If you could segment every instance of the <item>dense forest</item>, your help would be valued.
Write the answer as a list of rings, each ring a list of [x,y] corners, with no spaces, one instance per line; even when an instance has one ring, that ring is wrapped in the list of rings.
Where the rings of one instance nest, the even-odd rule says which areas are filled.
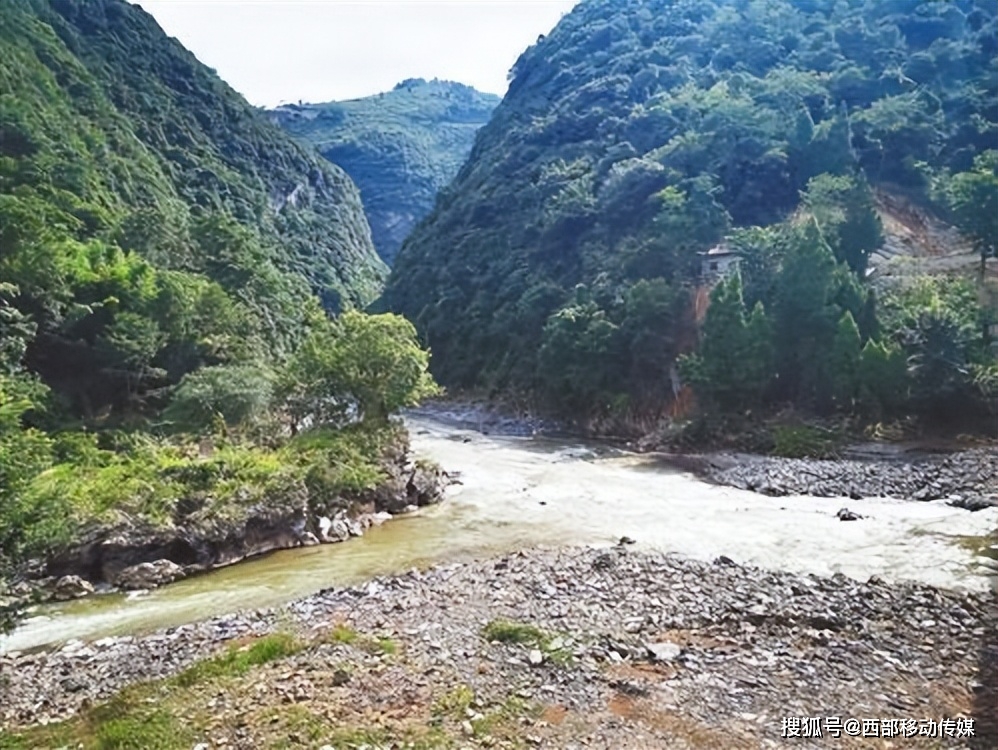
[[[270,112],[274,121],[296,136],[317,147],[326,158],[343,168],[359,187],[376,249],[386,263],[391,264],[400,246],[417,222],[432,210],[437,193],[450,182],[466,160],[478,129],[486,123],[500,98],[458,83],[438,80],[410,79],[400,82],[392,91],[354,100],[316,104],[283,105]]]
[[[159,28],[150,15],[123,0],[12,0],[0,4],[0,582],[5,567],[68,542],[84,528],[125,523],[171,528],[199,509],[235,516],[233,502],[246,511],[262,498],[291,493],[314,500],[377,481],[382,451],[395,439],[387,415],[433,388],[411,325],[392,315],[370,317],[351,310],[376,297],[387,269],[374,251],[356,187],[342,171],[284,133]],[[221,440],[209,462],[197,446],[203,437]],[[327,314],[345,310],[334,322]]]
[[[993,413],[998,375],[988,331],[995,312],[982,302],[986,257],[994,254],[998,227],[998,18],[989,0],[730,0],[583,1],[515,62],[508,94],[479,134],[469,161],[407,241],[396,260],[385,297],[390,308],[408,315],[434,353],[434,372],[444,384],[528,397],[535,404],[580,418],[624,419],[637,414],[661,414],[690,383],[701,406],[724,414],[788,404],[816,413],[858,414],[875,419],[910,414],[953,417]],[[877,276],[866,265],[885,237],[876,196],[897,196],[955,224],[975,243],[981,259],[979,271],[962,276]],[[741,271],[712,288],[700,277],[701,253],[715,247],[738,254]]]

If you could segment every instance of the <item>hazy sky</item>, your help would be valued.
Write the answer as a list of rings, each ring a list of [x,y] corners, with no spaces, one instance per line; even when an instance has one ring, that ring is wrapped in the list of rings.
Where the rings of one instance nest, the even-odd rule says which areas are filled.
[[[455,80],[489,92],[504,94],[507,85],[506,74],[521,52],[550,30],[577,0],[139,0],[138,4],[153,15],[168,34],[175,37],[254,105],[275,105],[283,101],[319,102],[357,97],[387,90],[403,79],[417,77]]]

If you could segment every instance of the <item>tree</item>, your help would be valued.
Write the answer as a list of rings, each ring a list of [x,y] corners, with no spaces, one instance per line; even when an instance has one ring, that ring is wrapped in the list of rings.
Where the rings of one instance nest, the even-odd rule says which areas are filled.
[[[606,411],[623,391],[623,385],[618,374],[622,364],[617,348],[620,342],[619,327],[608,318],[606,311],[590,298],[587,289],[577,289],[574,302],[550,316],[544,328],[541,347],[538,356],[538,377],[551,402],[571,413],[587,416]]]
[[[861,339],[859,329],[851,313],[847,310],[839,320],[832,348],[831,363],[833,398],[839,408],[851,410],[858,394],[861,347]]]
[[[803,201],[816,220],[824,237],[834,252],[836,259],[847,264],[852,271],[862,277],[865,272],[869,255],[883,244],[882,224],[876,211],[871,189],[864,176],[822,174],[810,179]]]
[[[860,403],[870,416],[876,418],[892,412],[906,400],[908,382],[904,355],[900,347],[884,342],[869,340],[861,351],[858,372]]]
[[[3,604],[4,581],[13,566],[22,561],[34,542],[63,512],[62,508],[32,505],[23,495],[23,491],[36,476],[52,465],[52,440],[45,434],[24,424],[24,417],[37,407],[45,394],[45,388],[26,375],[11,375],[0,372],[0,633],[10,629],[18,612]]]
[[[984,280],[987,258],[998,254],[998,150],[988,150],[976,157],[972,171],[958,173],[952,176],[946,175],[938,178],[934,186],[934,192],[952,212],[955,222],[961,230],[972,238],[980,255],[980,279]]]
[[[757,303],[748,319],[742,295],[740,278],[737,274],[718,284],[711,295],[711,301],[704,320],[701,337],[702,341],[695,356],[683,358],[681,365],[684,373],[700,394],[722,411],[732,411],[753,406],[759,403],[772,374],[770,333],[768,321],[761,303]]]
[[[419,345],[414,327],[403,317],[392,314],[368,315],[355,311],[348,311],[333,321],[313,321],[313,329],[289,364],[282,378],[282,392],[296,429],[310,418],[317,424],[338,424],[352,420],[374,425],[385,422],[398,409],[415,405],[423,398],[435,395],[440,390],[428,372],[429,353]]]
[[[221,417],[227,426],[235,426],[257,419],[265,414],[270,405],[273,392],[273,385],[263,368],[251,365],[221,365],[202,368],[185,376],[177,388],[163,416],[165,420],[180,428],[195,431],[209,427],[217,417]]]
[[[837,288],[835,282],[836,263],[830,247],[823,239],[816,225],[811,221],[790,244],[777,278],[772,312],[779,387],[785,397],[799,404],[823,405],[829,400],[830,388],[827,360],[838,321],[843,313],[833,301]]]

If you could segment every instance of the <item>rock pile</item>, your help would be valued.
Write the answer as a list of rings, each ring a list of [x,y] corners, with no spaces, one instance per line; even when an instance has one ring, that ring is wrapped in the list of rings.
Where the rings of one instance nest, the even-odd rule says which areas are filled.
[[[823,497],[888,497],[924,501],[945,499],[949,504],[971,510],[978,510],[998,504],[998,456],[992,447],[947,454],[943,457],[926,456],[915,460],[890,461],[880,460],[831,460],[778,458],[741,454],[712,455],[705,463],[704,477],[717,483],[775,496],[804,495]]]
[[[720,560],[713,563],[633,552],[620,545],[610,550],[537,550],[376,580],[350,589],[324,591],[278,610],[234,615],[142,637],[105,639],[92,644],[71,643],[56,652],[0,656],[0,723],[15,726],[68,716],[87,701],[104,700],[129,683],[172,674],[222,647],[224,641],[294,626],[316,645],[250,677],[256,695],[272,693],[294,674],[296,702],[321,701],[341,690],[350,709],[369,722],[404,705],[419,717],[419,701],[433,702],[462,684],[475,695],[474,711],[515,698],[533,702],[547,719],[523,718],[522,732],[538,747],[563,748],[579,743],[594,747],[782,747],[781,722],[785,717],[836,717],[861,720],[974,718],[977,743],[953,737],[908,740],[905,747],[989,747],[998,692],[987,667],[998,655],[998,613],[993,594],[963,594],[916,584],[768,572]],[[401,657],[385,660],[335,645],[322,637],[335,624],[397,641]],[[532,640],[486,638],[487,625],[498,620],[526,625]],[[246,715],[238,691],[223,700],[235,719]],[[247,733],[244,721],[218,719],[217,726]],[[796,739],[793,747],[826,747],[819,741]],[[337,679],[331,667],[349,672],[349,680]],[[212,741],[249,742],[227,734]]]

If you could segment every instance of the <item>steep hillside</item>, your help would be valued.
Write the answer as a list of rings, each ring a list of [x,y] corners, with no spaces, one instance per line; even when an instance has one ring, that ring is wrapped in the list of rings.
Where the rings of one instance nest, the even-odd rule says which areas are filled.
[[[385,270],[374,255],[356,189],[343,172],[296,143],[271,124],[175,40],[167,37],[148,13],[121,0],[17,0],[3,4],[0,28],[2,95],[3,193],[34,193],[83,221],[75,235],[105,237],[166,265],[184,265],[182,244],[192,219],[226,213],[266,244],[277,267],[308,279],[315,291],[325,294],[331,303],[338,297],[363,304],[377,294]]]
[[[249,353],[281,357],[293,348],[305,322],[306,299],[312,292],[332,310],[348,303],[364,305],[377,295],[387,270],[374,251],[356,187],[343,172],[275,127],[176,41],[167,37],[148,13],[121,0],[13,0],[0,5],[0,251],[0,308],[5,318],[3,357],[16,365],[25,351],[27,366],[88,415],[174,382],[196,366],[246,358]]]
[[[359,493],[407,496],[391,480],[405,454],[404,430],[389,420],[395,411],[434,391],[413,326],[395,315],[368,316],[351,308],[331,319],[336,309],[363,306],[378,294],[387,269],[375,253],[357,189],[344,173],[276,127],[160,29],[149,14],[123,0],[4,0],[0,5],[0,634],[27,601],[7,584],[27,558],[69,568],[75,596],[87,593],[98,580],[124,585],[127,568],[160,571],[152,585],[192,570],[194,547],[201,549],[200,569],[316,538],[303,527],[318,514],[332,517]]]
[[[989,186],[991,163],[985,153],[998,139],[998,39],[994,4],[985,1],[861,0],[845,3],[828,0],[690,0],[686,2],[583,0],[553,31],[519,57],[508,93],[478,138],[470,160],[401,250],[387,288],[386,303],[413,319],[434,354],[435,371],[445,384],[528,391],[570,411],[606,410],[665,399],[677,381],[672,366],[690,333],[689,297],[700,267],[698,255],[726,238],[742,256],[745,302],[767,306],[757,325],[776,323],[774,280],[792,246],[808,245],[853,270],[846,292],[828,292],[839,301],[821,319],[849,310],[860,318],[861,298],[866,259],[882,240],[870,186],[889,185],[928,204],[950,173],[975,172],[961,187]],[[788,359],[776,388],[782,396],[815,391],[797,383]],[[803,237],[809,218],[817,220],[817,233]]]
[[[458,83],[437,80],[409,79],[398,84],[392,91],[354,100],[316,104],[285,105],[270,112],[272,119],[294,135],[316,146],[326,158],[342,167],[359,186],[376,248],[383,259],[390,265],[403,241],[418,221],[431,211],[437,194],[457,173],[471,150],[477,130],[487,122],[500,98]]]

